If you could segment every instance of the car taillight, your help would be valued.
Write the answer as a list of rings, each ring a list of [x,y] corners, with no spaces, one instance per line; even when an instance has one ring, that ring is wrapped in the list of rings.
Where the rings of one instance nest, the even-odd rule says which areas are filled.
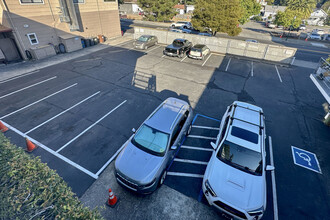
[[[202,53],[200,53],[200,57],[202,57]]]
[[[177,50],[177,54],[179,55],[179,50]]]

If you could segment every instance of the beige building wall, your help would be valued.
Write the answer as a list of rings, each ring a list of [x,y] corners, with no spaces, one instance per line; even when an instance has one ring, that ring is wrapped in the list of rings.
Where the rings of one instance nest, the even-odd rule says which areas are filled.
[[[11,27],[16,30],[16,34],[17,34],[24,50],[34,47],[46,45],[50,43],[57,45],[59,44],[58,36],[65,34],[70,34],[87,38],[92,37],[97,37],[97,35],[104,35],[108,38],[121,35],[120,23],[118,9],[118,5],[117,1],[108,2],[104,2],[104,0],[86,0],[82,3],[74,4],[75,5],[77,17],[80,24],[80,31],[75,31],[71,32],[68,23],[60,23],[59,10],[60,5],[59,0],[43,0],[43,3],[21,4],[20,0],[0,0],[6,2],[9,12],[5,17],[11,16],[10,17],[14,27],[7,22],[8,18],[2,18],[3,24]],[[39,43],[35,45],[31,45],[27,35],[30,33],[35,33]]]

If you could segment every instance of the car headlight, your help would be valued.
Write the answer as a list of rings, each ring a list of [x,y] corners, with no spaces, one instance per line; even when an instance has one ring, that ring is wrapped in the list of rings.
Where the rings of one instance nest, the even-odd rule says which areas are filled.
[[[260,208],[255,210],[249,211],[248,212],[249,215],[252,216],[257,216],[262,215],[264,211],[264,207],[263,206]]]
[[[211,184],[207,181],[209,180],[206,180],[205,185],[205,186],[207,190],[213,197],[217,197],[216,193],[214,191],[210,185]]]

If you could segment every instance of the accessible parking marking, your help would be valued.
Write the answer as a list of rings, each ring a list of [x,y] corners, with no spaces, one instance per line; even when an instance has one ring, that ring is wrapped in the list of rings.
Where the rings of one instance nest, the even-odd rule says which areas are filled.
[[[124,104],[127,100],[125,100],[110,111],[94,123],[87,128],[82,132],[75,137],[65,144],[59,149],[55,152],[57,153],[64,149],[66,147],[77,139],[93,127],[102,120],[109,115],[114,111]]]
[[[189,163],[195,164],[206,165],[209,163],[207,162],[193,160],[191,160],[185,159],[175,158],[174,161],[178,162]]]
[[[183,62],[187,57],[186,55],[180,62]]]
[[[216,140],[216,138],[212,137],[201,136],[195,135],[189,135],[186,137],[192,138],[207,139],[212,140]]]
[[[252,60],[251,67],[251,75],[253,78],[254,74],[253,65],[253,61]]]
[[[27,138],[35,144],[41,148],[45,150],[55,156],[71,165],[76,168],[88,175],[95,179],[96,179],[99,177],[88,170],[76,163],[67,158],[51,149],[43,144],[39,142],[31,137],[25,134],[14,127],[2,121],[4,125],[14,132],[23,137],[23,138]]]
[[[0,119],[3,119],[18,112],[23,110],[27,108],[44,100],[53,96],[70,88],[77,85],[79,83],[74,83],[76,84],[73,84],[67,87],[56,92],[41,99],[32,103],[21,108],[15,111],[1,117]]]
[[[193,147],[193,146],[182,145],[181,148],[185,149],[198,150],[203,151],[207,151],[211,152],[214,150],[210,148]]]
[[[15,91],[2,96],[0,96],[0,99],[7,97],[14,94],[25,90],[33,87],[46,82],[57,78],[57,76],[52,77],[50,78],[39,82],[26,87],[20,89]]]
[[[192,125],[193,128],[207,129],[214,130],[221,130],[219,128],[213,127],[204,126]]]
[[[33,131],[47,123],[53,120],[63,114],[67,112],[77,106],[81,104],[91,98],[100,93],[100,91],[97,92],[81,101],[67,109],[56,115],[40,124],[26,132],[25,134],[27,134]]]
[[[173,176],[188,177],[203,178],[203,175],[197,174],[186,173],[174,172],[167,172],[167,175]]]
[[[276,65],[275,64],[276,71],[280,81],[282,84],[282,80],[280,74]]]
[[[292,146],[291,145],[294,164],[295,164],[318,173],[322,174],[320,166],[317,158],[315,154],[305,150]]]

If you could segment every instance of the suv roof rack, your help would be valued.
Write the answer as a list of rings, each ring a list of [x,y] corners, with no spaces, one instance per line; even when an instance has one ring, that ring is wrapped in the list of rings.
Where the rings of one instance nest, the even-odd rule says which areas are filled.
[[[261,111],[257,111],[253,109],[248,108],[243,106],[239,106],[239,107],[247,109],[252,111],[260,113],[259,114],[260,120],[260,124],[258,125],[241,119],[234,117],[235,111],[237,106],[238,106],[236,102],[234,105],[234,109],[232,114],[230,118],[231,118],[230,126],[231,124],[232,126],[233,119],[235,119],[249,124],[254,125],[259,127],[259,135],[263,134],[262,133],[262,130],[264,127],[263,121],[261,117],[263,116],[263,112]]]

